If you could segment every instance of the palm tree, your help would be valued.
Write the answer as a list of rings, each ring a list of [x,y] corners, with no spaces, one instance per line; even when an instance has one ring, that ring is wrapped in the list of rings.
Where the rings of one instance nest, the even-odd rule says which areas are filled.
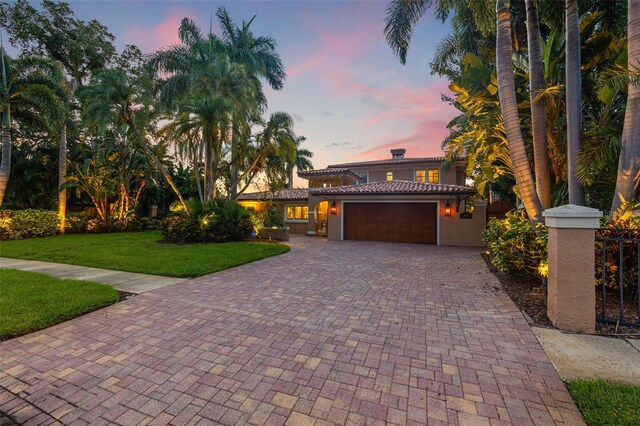
[[[252,163],[239,178],[240,182],[252,173],[256,171],[261,171],[265,172],[269,186],[273,187],[280,186],[281,183],[286,183],[288,176],[288,170],[287,165],[296,161],[296,136],[293,129],[294,123],[293,118],[288,114],[284,112],[278,112],[271,114],[269,119],[265,124],[263,129],[256,137],[259,147]],[[241,193],[248,188],[250,181],[245,181],[245,185],[240,192]]]
[[[512,48],[510,4],[509,0],[497,0],[496,4],[497,18],[496,53],[496,61],[499,97],[513,170],[520,197],[525,207],[528,217],[534,226],[541,221],[542,207],[536,192],[534,180],[531,171],[519,120],[512,59],[513,53]]]
[[[80,88],[78,94],[85,104],[82,113],[83,119],[90,129],[102,134],[111,129],[119,128],[123,124],[128,125],[147,156],[161,172],[184,208],[188,213],[189,209],[167,169],[152,151],[146,136],[140,129],[139,123],[149,119],[144,114],[148,114],[150,101],[145,95],[150,92],[147,82],[143,81],[132,82],[121,69],[105,69],[96,74],[89,85]]]
[[[19,117],[21,113],[26,113],[31,119],[40,121],[38,124],[49,131],[57,131],[62,124],[64,117],[64,107],[65,95],[62,89],[63,75],[60,66],[55,62],[44,58],[33,56],[25,56],[15,59],[9,57],[3,47],[0,47],[0,65],[1,71],[0,92],[0,108],[2,132],[2,158],[0,164],[0,206],[3,201],[11,170],[11,153],[12,141],[11,137],[12,115]]]
[[[282,60],[276,50],[276,43],[273,38],[262,36],[256,38],[250,28],[255,16],[247,22],[243,21],[242,27],[236,26],[225,8],[221,7],[215,12],[223,31],[223,48],[233,62],[242,64],[246,67],[249,74],[255,78],[265,78],[272,89],[279,90],[283,87],[286,74]]]
[[[636,81],[636,84],[629,84],[620,152],[615,192],[611,208],[611,216],[613,217],[623,202],[634,199],[640,180],[640,86]],[[640,1],[634,0],[628,0],[628,49],[628,71],[640,74]]]
[[[303,148],[300,148],[300,146],[307,138],[303,136],[299,136],[295,138],[296,152],[295,161],[287,164],[288,186],[289,188],[293,188],[293,171],[294,167],[299,171],[309,170],[313,170],[313,166],[311,160],[313,157],[313,153],[307,149]]]
[[[272,89],[280,90],[283,86],[286,75],[283,63],[276,49],[276,41],[270,37],[255,37],[250,27],[256,16],[252,17],[248,22],[243,21],[242,27],[236,26],[225,7],[219,7],[216,14],[223,32],[223,49],[233,62],[244,65],[250,77],[256,80],[259,91],[257,99],[261,106],[266,106],[266,100],[258,81],[260,77],[265,78]],[[240,161],[237,154],[239,139],[238,117],[234,117],[232,126],[231,169],[231,198],[235,199],[237,195],[237,186],[240,178],[238,168]]]
[[[182,44],[157,52],[150,62],[160,72],[170,75],[161,85],[160,100],[171,116],[177,112],[177,117],[164,131],[172,134],[176,140],[181,140],[181,135],[195,131],[201,140],[204,157],[204,183],[203,200],[210,200],[216,197],[216,181],[223,155],[223,143],[228,138],[236,140],[241,130],[241,124],[257,120],[261,104],[265,102],[258,81],[248,74],[245,66],[231,61],[222,47],[222,41],[213,34],[204,37],[193,21],[186,18],[181,22],[179,32]],[[200,179],[198,165],[194,164],[197,185]],[[234,144],[232,151],[237,150]]]
[[[551,197],[548,146],[547,141],[546,110],[546,103],[543,98],[535,102],[536,95],[545,89],[544,69],[542,55],[540,27],[535,0],[526,0],[527,28],[527,35],[529,59],[529,78],[531,102],[531,114],[536,190],[543,208],[546,209],[551,207]]]
[[[582,108],[580,58],[580,39],[579,14],[577,0],[566,0],[566,36],[565,55],[566,63],[566,76],[565,80],[566,100],[567,140],[568,180],[569,204],[584,205],[584,198],[583,189],[577,177],[578,157],[580,152],[582,124]]]

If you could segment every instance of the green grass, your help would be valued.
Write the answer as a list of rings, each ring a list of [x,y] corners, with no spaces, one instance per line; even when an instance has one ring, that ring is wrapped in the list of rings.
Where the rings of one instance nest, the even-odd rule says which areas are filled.
[[[44,328],[111,304],[116,302],[119,297],[116,290],[109,286],[93,282],[54,278],[45,274],[7,269],[0,271],[0,341]]]
[[[80,235],[69,235],[20,240],[4,241],[0,244],[0,256],[15,258],[45,261],[132,272],[178,277],[195,277],[218,271],[289,251],[289,247],[283,244],[266,243],[239,242],[216,244],[193,244],[177,245],[159,242],[162,238],[159,231]]]
[[[625,384],[615,383],[599,380],[577,380],[566,383],[568,388],[574,400],[581,411],[587,424],[596,426],[613,425],[640,425],[640,387]]]

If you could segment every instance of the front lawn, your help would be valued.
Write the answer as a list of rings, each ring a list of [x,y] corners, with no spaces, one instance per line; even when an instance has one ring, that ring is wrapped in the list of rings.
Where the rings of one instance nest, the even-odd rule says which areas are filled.
[[[160,231],[79,235],[69,235],[19,240],[3,241],[0,247],[0,256],[15,258],[45,261],[132,272],[178,277],[195,277],[229,268],[289,251],[289,247],[283,244],[269,243],[238,242],[215,244],[191,244],[179,245],[163,243]]]
[[[94,282],[63,279],[55,278],[44,274],[17,270],[0,270],[0,341],[47,327],[111,304],[116,302],[119,297],[118,292],[112,287]]]
[[[566,384],[574,400],[581,411],[587,424],[595,426],[614,425],[640,425],[640,387],[625,384],[613,383],[600,380],[576,380]]]

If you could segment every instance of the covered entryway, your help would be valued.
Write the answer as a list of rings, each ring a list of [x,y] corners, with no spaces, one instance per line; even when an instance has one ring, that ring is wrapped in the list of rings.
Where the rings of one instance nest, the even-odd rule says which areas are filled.
[[[434,244],[438,244],[437,231],[438,204],[434,202],[423,202],[409,203],[393,202],[389,203],[371,202],[358,203],[344,202],[344,240],[366,240],[400,242]]]

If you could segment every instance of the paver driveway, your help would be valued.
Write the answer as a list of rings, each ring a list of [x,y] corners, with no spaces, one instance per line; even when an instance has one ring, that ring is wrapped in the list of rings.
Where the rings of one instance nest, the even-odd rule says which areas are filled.
[[[520,313],[506,295],[494,289],[498,282],[488,271],[477,250],[403,244],[364,242],[326,242],[309,238],[297,238],[290,253],[157,290],[40,332],[3,343],[0,364],[0,408],[19,421],[72,423],[173,424],[328,424],[424,423],[435,424],[582,424],[582,419],[563,384]]]

